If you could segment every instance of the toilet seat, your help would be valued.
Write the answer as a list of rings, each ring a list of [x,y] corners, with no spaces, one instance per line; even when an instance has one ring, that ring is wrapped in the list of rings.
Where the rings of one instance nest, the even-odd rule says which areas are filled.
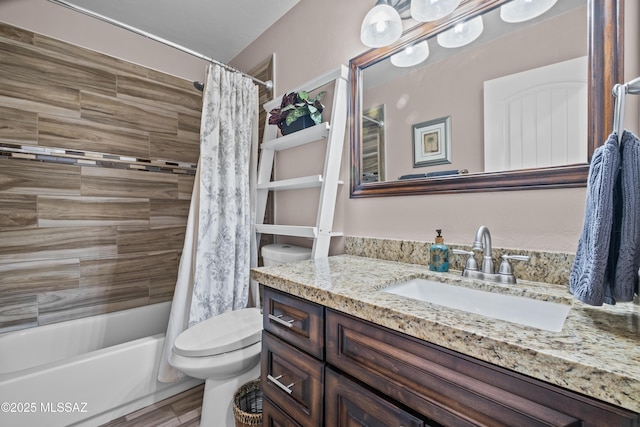
[[[173,350],[178,355],[189,357],[201,357],[218,355],[238,350],[260,342],[262,330],[262,315],[259,308],[246,308],[241,310],[230,311],[201,322],[181,333],[175,340]]]

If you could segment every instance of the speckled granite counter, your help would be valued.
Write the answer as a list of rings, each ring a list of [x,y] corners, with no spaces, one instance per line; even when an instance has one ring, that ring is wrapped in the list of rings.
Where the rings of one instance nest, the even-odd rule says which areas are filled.
[[[524,281],[512,286],[497,285],[463,279],[456,273],[433,273],[425,266],[346,255],[324,259],[252,269],[252,277],[262,284],[441,346],[550,383],[635,411],[640,413],[640,305],[627,303],[614,306],[592,307],[573,299],[564,286]],[[381,292],[387,285],[416,277],[424,277],[454,284],[571,304],[572,308],[561,332],[549,332],[464,312]]]

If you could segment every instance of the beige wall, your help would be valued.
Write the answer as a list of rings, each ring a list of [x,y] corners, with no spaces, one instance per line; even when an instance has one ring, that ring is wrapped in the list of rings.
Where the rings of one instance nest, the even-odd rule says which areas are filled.
[[[131,32],[52,3],[46,0],[2,0],[0,4],[0,21],[105,54],[185,79],[203,81],[205,72],[205,62],[199,59]]]
[[[485,223],[491,230],[495,246],[536,250],[575,252],[582,226],[585,198],[585,188],[475,193],[357,199],[350,199],[348,185],[340,189],[334,228],[348,235],[431,241],[435,234],[434,229],[442,228],[447,241],[453,243],[470,244],[478,226]],[[301,2],[250,46],[233,60],[233,64],[242,69],[248,69],[263,60],[268,53],[276,52],[276,96],[340,64],[348,64],[349,59],[365,51],[359,39],[361,20],[374,1],[323,0]],[[638,6],[636,0],[629,0],[626,14],[633,16],[627,26],[637,27]],[[348,146],[345,146],[341,177],[347,184],[349,179]],[[292,201],[277,206],[277,212],[297,210]],[[639,39],[627,37],[626,52],[634,51],[634,41]],[[637,111],[631,114],[638,129]],[[338,242],[333,250],[338,253],[341,249]],[[305,152],[300,152],[301,158],[307,157]],[[312,215],[304,210],[303,215]]]

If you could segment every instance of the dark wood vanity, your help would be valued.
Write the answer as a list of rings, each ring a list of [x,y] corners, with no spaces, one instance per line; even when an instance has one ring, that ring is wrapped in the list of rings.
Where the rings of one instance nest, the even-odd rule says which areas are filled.
[[[414,426],[638,426],[638,414],[487,363],[273,289],[264,287],[264,322],[262,368],[262,388],[264,393],[263,420],[264,426],[385,426],[389,425]]]

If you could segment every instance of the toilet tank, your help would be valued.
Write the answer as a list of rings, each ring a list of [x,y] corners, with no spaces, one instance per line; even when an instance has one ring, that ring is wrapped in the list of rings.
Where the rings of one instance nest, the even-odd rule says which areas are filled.
[[[303,247],[287,244],[276,243],[263,246],[261,252],[263,259],[264,265],[267,266],[281,264],[298,261],[306,260],[311,258],[311,249]]]

